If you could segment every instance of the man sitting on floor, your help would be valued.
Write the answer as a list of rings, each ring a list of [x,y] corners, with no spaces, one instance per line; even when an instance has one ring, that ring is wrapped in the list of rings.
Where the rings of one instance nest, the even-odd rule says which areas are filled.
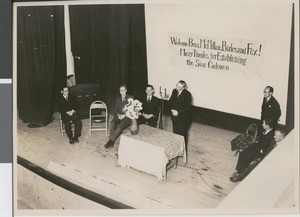
[[[78,111],[79,107],[76,96],[73,95],[69,93],[69,90],[67,86],[66,86],[61,89],[61,90],[59,95],[57,99],[57,103],[58,109],[61,115],[62,120],[65,126],[65,130],[67,135],[69,139],[69,144],[74,144],[74,142],[79,142],[78,138],[81,136],[82,124],[79,115]],[[74,123],[75,127],[75,131],[74,138],[71,127],[71,123]]]
[[[266,155],[267,150],[269,150],[272,141],[274,136],[274,132],[273,125],[274,123],[272,119],[266,119],[268,120],[263,120],[262,126],[264,130],[264,132],[260,136],[258,142],[250,146],[246,149],[239,153],[239,156],[238,161],[236,167],[236,171],[229,179],[233,182],[240,181],[240,174],[249,166],[251,162],[260,157]]]
[[[152,85],[147,85],[146,90],[146,96],[143,97],[141,101],[142,103],[143,110],[141,112],[142,115],[140,116],[138,120],[138,124],[148,124],[149,126],[156,127],[158,119],[159,111],[159,102],[158,98],[153,95],[154,93],[154,89]]]
[[[131,98],[133,99],[133,97],[129,95],[127,95],[127,85],[123,85],[119,87],[120,94],[121,95],[117,97],[114,109],[114,117],[110,124],[109,128],[110,132],[109,140],[105,145],[104,147],[107,148],[113,147],[116,140],[120,135],[124,129],[128,127],[131,123],[131,119],[125,116],[124,110],[124,106],[128,103],[128,99]]]

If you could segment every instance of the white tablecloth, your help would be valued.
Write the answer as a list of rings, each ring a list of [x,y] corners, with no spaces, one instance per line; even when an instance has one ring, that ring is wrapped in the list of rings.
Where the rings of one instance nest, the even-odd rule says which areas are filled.
[[[178,156],[182,156],[185,163],[186,163],[186,155],[184,137],[173,133],[144,125],[140,125],[140,129],[137,135],[133,135],[129,132],[125,133],[121,135],[120,143],[118,151],[118,164],[124,167],[131,167],[144,172],[155,175],[161,180],[165,179],[166,175],[166,166],[169,161],[170,160]]]

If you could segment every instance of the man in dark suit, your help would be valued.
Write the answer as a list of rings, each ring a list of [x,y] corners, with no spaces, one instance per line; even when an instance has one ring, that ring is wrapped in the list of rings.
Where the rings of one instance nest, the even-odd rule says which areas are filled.
[[[186,82],[182,80],[180,80],[177,84],[175,89],[173,89],[172,94],[169,100],[170,104],[171,113],[171,117],[173,125],[173,133],[178,134],[184,136],[186,147],[187,149],[187,144],[188,140],[187,135],[191,117],[190,113],[191,111],[191,94],[188,90],[184,89],[186,88]]]
[[[277,128],[279,119],[281,115],[281,111],[280,106],[278,102],[274,97],[273,94],[274,90],[271,86],[267,86],[264,90],[264,96],[262,104],[261,119],[261,121],[268,119],[272,119],[274,123],[274,129],[276,129]]]
[[[251,162],[249,166],[242,171],[239,175],[233,178],[231,178],[231,181],[236,182],[243,180],[263,159],[278,145],[279,145],[286,135],[286,132],[284,128],[280,127],[278,127],[275,132],[274,135],[274,139],[269,145],[265,147],[265,151],[263,151],[262,155],[256,159]]]
[[[74,144],[74,142],[79,142],[78,138],[81,136],[82,124],[78,113],[79,105],[76,96],[73,95],[69,93],[69,91],[68,87],[63,87],[60,92],[62,93],[58,95],[57,102],[57,103],[59,111],[61,115],[62,120],[65,126],[65,130],[67,135],[69,139],[69,144]],[[72,132],[71,125],[72,121],[74,123],[75,127],[75,131],[74,138]]]
[[[104,147],[107,148],[113,147],[116,140],[120,135],[124,129],[128,127],[131,123],[131,119],[125,116],[124,106],[128,103],[128,99],[131,98],[133,99],[133,97],[129,95],[127,95],[127,87],[126,85],[122,85],[119,89],[120,93],[120,96],[118,96],[115,103],[114,112],[114,117],[110,124],[109,128],[110,132],[109,140],[105,145]]]
[[[264,130],[262,134],[260,136],[258,142],[250,146],[246,149],[239,153],[239,156],[238,161],[236,167],[236,172],[230,178],[231,181],[234,182],[240,181],[241,177],[240,175],[244,172],[244,171],[251,163],[251,162],[263,157],[266,156],[267,152],[272,144],[272,142],[274,138],[274,129],[273,127],[274,123],[272,119],[266,119],[268,120],[263,120],[263,122],[262,126]]]
[[[159,102],[158,98],[153,95],[154,93],[154,89],[152,85],[147,85],[146,90],[146,94],[141,100],[143,109],[141,112],[141,114],[138,120],[138,124],[148,124],[149,126],[156,127],[158,119],[159,113]]]

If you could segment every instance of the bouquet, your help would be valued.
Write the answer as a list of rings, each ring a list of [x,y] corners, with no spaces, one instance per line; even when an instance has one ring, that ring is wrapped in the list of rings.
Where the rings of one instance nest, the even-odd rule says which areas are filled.
[[[124,111],[126,116],[127,117],[131,119],[136,119],[141,115],[140,111],[142,110],[142,104],[141,102],[137,100],[132,100],[134,99],[130,98],[129,97],[128,102],[124,107]]]

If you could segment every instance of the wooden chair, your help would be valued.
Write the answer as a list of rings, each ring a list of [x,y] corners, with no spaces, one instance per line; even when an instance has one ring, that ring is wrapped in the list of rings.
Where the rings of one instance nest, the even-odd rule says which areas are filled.
[[[60,126],[60,130],[62,138],[64,137],[65,129],[65,125],[62,120],[61,115],[59,112]],[[74,135],[75,127],[75,126],[71,120],[71,126],[73,128],[71,128]]]

